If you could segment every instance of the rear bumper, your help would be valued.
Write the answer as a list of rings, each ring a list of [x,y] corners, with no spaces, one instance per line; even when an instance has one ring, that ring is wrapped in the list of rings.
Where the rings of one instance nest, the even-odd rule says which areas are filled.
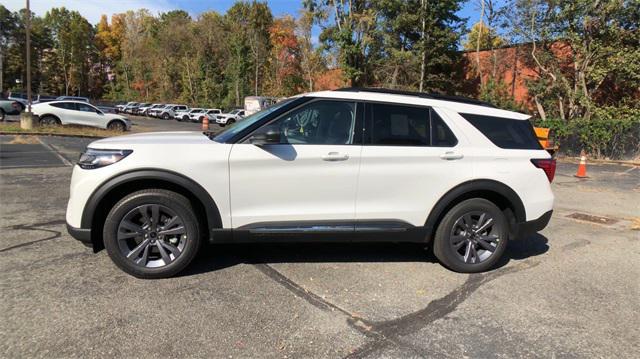
[[[515,238],[524,238],[524,237],[542,230],[548,225],[552,216],[553,211],[551,210],[542,215],[538,218],[534,220],[525,222],[518,224],[517,237]]]
[[[67,232],[75,239],[79,241],[85,245],[89,247],[93,247],[93,245],[91,237],[91,229],[77,228],[74,227],[67,223],[66,225],[67,229]]]

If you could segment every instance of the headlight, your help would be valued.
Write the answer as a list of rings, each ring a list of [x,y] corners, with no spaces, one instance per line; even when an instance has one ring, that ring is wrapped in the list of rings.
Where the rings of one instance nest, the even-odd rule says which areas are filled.
[[[121,160],[133,152],[132,150],[106,150],[94,149],[88,148],[87,151],[81,154],[78,163],[79,166],[84,169],[93,169],[103,167],[117,162]]]

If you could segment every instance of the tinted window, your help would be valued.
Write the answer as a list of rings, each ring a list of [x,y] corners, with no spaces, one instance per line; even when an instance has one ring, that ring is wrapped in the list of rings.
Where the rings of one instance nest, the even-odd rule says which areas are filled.
[[[87,104],[79,103],[74,104],[76,105],[78,111],[87,112],[96,112],[96,109],[91,106]]]
[[[50,104],[51,106],[64,109],[71,110],[75,110],[76,108],[74,103],[68,102],[57,102],[59,103],[54,103]]]
[[[435,111],[427,107],[416,107],[400,105],[386,104],[370,104],[370,122],[369,120],[370,143],[374,145],[415,146],[427,146],[450,147],[454,146],[457,142],[456,138]]]
[[[258,130],[257,133],[274,129],[281,133],[281,143],[296,144],[322,144],[337,145],[351,144],[353,141],[355,122],[355,104],[351,102],[335,101],[315,101],[287,113],[271,123]]]
[[[430,118],[431,146],[436,147],[452,147],[457,144],[457,140],[455,136],[437,113],[435,110],[431,109],[430,112]]]
[[[526,120],[520,120],[496,117],[473,114],[460,114],[497,146],[506,149],[543,149],[538,141],[532,126],[530,122]]]

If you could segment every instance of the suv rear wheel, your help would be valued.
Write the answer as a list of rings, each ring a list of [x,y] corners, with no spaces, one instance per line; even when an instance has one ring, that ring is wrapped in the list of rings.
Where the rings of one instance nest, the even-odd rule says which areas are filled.
[[[481,272],[492,268],[504,253],[507,244],[508,232],[508,223],[504,214],[495,204],[485,199],[473,198],[462,202],[454,206],[444,217],[438,226],[434,240],[434,253],[441,263],[455,271],[467,273]]]
[[[177,193],[160,189],[150,189],[132,193],[121,200],[113,207],[107,216],[103,230],[103,235],[105,247],[110,257],[117,266],[126,272],[139,278],[163,278],[173,276],[188,266],[197,253],[201,242],[197,217],[188,199]]]

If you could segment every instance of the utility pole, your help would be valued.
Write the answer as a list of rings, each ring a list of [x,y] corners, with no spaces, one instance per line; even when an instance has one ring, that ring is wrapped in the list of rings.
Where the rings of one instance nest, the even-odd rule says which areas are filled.
[[[30,1],[26,0],[26,19],[25,23],[26,31],[26,66],[27,98],[28,104],[27,108],[27,112],[31,113],[32,94],[31,93],[31,69],[30,32],[31,28],[30,9]]]
[[[26,78],[27,100],[27,111],[21,114],[21,128],[24,129],[29,130],[33,128],[33,119],[31,111],[32,96],[31,91],[31,55],[30,46],[31,48],[30,39],[31,22],[30,15],[30,5],[29,0],[26,0],[26,15],[25,22],[26,44]]]

